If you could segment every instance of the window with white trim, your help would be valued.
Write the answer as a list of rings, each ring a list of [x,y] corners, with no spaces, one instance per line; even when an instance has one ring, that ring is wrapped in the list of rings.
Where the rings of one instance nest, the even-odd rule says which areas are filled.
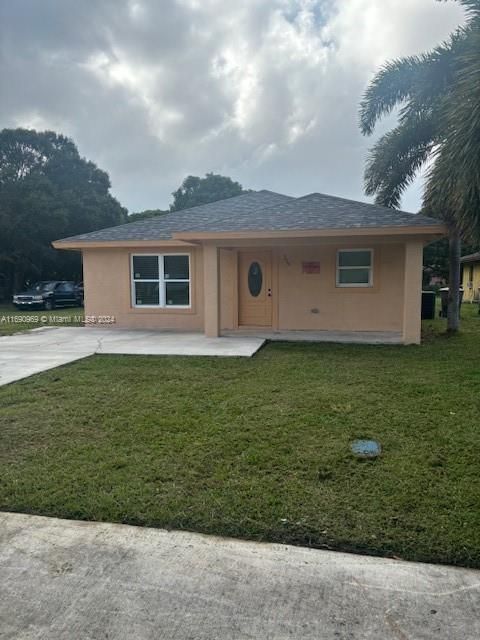
[[[132,255],[131,261],[132,281],[132,303],[134,307],[186,308],[190,307],[191,302],[190,258],[189,254],[163,254],[159,255],[145,254]]]
[[[347,250],[337,250],[336,287],[371,287],[373,284],[373,249],[349,249]]]

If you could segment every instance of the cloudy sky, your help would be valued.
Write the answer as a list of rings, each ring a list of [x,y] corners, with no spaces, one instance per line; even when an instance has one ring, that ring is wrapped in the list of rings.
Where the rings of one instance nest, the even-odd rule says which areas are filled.
[[[250,189],[266,188],[296,196],[317,191],[363,200],[362,176],[365,157],[372,140],[361,138],[357,124],[358,102],[373,72],[388,58],[420,52],[440,42],[464,19],[457,3],[427,0],[0,0],[0,128],[20,126],[55,130],[72,137],[84,155],[110,174],[114,194],[131,212],[149,208],[168,208],[171,193],[187,174],[204,175],[208,170],[231,176]],[[420,202],[421,180],[406,193],[402,208],[416,212]]]

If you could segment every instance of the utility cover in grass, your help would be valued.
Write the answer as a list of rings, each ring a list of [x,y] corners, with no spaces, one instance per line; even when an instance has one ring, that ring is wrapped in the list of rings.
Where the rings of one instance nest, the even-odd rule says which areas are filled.
[[[353,441],[350,446],[351,450],[356,456],[366,458],[374,458],[378,457],[381,453],[381,445],[377,442],[373,440],[363,440],[359,439]]]

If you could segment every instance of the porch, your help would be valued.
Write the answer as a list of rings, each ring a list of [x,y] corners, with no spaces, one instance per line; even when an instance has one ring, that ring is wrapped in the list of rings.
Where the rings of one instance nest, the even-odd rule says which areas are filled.
[[[243,337],[256,338],[268,341],[311,342],[339,343],[344,344],[403,344],[403,336],[401,332],[387,331],[332,331],[324,330],[317,331],[283,330],[243,329],[239,329],[235,331],[223,331],[221,335],[229,338],[238,337]]]
[[[337,238],[300,244],[285,240],[276,245],[262,242],[227,247],[208,243],[203,244],[204,329],[207,336],[246,336],[275,341],[333,342],[351,344],[408,344],[420,342],[420,318],[422,243],[417,241],[366,237],[362,240]],[[339,257],[365,261],[365,265],[345,274],[339,268]],[[360,282],[340,281],[345,276],[363,278]]]

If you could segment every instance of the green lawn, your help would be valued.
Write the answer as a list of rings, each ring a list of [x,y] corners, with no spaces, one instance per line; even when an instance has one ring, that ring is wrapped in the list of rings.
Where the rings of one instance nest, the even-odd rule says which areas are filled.
[[[202,532],[480,567],[480,320],[476,307],[463,306],[463,334],[448,338],[439,334],[440,320],[425,325],[426,342],[420,347],[277,343],[265,347],[253,359],[120,356],[97,356],[0,388],[0,509],[64,517],[188,529]],[[349,442],[357,437],[378,438],[384,453],[377,461],[359,461],[349,453]]]
[[[51,311],[38,310],[20,311],[15,308],[12,304],[0,304],[0,335],[8,335],[44,326],[79,326],[84,323],[79,319],[84,317],[84,308],[72,308],[58,309]]]

